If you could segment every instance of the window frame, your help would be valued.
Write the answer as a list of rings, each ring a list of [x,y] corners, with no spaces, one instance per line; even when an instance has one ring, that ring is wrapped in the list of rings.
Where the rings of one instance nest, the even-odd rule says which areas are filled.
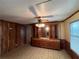
[[[79,21],[79,19],[78,19],[74,21],[71,21],[69,25],[69,29],[70,33],[69,32],[70,36],[70,49],[79,56],[79,54],[74,51],[71,47],[71,35],[72,37],[71,32],[71,24],[76,22]],[[76,39],[77,38],[79,37],[75,35]]]

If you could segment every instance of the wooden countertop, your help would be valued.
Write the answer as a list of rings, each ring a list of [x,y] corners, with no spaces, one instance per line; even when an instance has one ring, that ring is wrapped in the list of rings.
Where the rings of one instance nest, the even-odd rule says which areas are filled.
[[[58,39],[53,38],[55,39],[52,38],[31,38],[34,40],[45,40],[49,41],[47,40],[52,41],[61,41]]]
[[[31,42],[32,46],[42,47],[45,48],[56,49],[60,49],[60,40],[56,39],[44,38],[32,38]]]

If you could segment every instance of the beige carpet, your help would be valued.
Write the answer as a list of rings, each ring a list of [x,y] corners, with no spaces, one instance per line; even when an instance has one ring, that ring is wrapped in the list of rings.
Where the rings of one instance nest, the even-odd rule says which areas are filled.
[[[14,50],[6,54],[2,57],[0,57],[0,59],[72,59],[70,57],[64,50],[60,51],[48,49],[41,48],[28,46],[23,46],[25,47],[21,47],[17,48]]]

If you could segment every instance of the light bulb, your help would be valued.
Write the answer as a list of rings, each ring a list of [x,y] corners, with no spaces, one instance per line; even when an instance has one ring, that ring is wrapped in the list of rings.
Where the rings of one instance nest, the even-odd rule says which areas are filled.
[[[46,27],[45,30],[48,31],[49,31],[49,27]]]
[[[44,27],[46,25],[42,23],[38,23],[40,24],[36,24],[36,27]]]

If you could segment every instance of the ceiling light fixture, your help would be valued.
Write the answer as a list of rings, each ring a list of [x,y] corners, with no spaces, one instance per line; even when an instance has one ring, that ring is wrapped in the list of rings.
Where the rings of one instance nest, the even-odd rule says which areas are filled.
[[[42,20],[38,20],[38,22],[39,23],[35,24],[35,26],[40,28],[41,27],[45,27],[45,24],[40,21]]]
[[[45,29],[47,32],[51,29],[47,26]]]

